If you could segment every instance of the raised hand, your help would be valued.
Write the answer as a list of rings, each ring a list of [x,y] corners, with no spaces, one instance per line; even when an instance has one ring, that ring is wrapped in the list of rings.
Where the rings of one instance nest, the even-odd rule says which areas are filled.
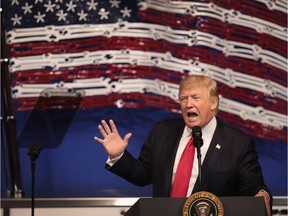
[[[95,136],[94,138],[97,142],[101,143],[105,150],[108,154],[110,158],[111,159],[115,158],[119,156],[123,153],[126,148],[128,144],[128,141],[132,135],[131,133],[127,133],[124,137],[124,139],[122,139],[118,132],[117,128],[113,121],[114,120],[109,120],[110,127],[105,120],[102,120],[101,123],[102,124],[98,126],[98,128],[100,132],[103,137],[103,139],[99,139],[101,138]]]

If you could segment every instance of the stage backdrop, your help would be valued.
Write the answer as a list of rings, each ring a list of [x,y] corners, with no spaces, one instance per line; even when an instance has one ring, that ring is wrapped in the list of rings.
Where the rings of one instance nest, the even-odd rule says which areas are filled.
[[[37,99],[44,88],[85,90],[85,96],[71,123],[67,121],[53,121],[55,128],[69,126],[67,130],[54,130],[53,133],[64,133],[62,142],[45,146],[36,162],[36,197],[91,197],[114,196],[151,196],[151,186],[140,188],[132,185],[105,170],[104,167],[107,156],[101,146],[92,139],[99,134],[97,127],[102,119],[114,119],[122,136],[129,132],[133,134],[127,149],[136,157],[150,130],[156,121],[172,117],[180,117],[177,97],[179,80],[190,74],[201,74],[210,76],[218,82],[220,95],[220,104],[218,117],[227,124],[253,137],[255,141],[266,182],[275,196],[287,195],[287,4],[286,0],[265,1],[261,0],[206,0],[184,1],[150,0],[143,1],[129,0],[87,0],[11,0],[2,2],[5,33],[9,60],[9,68],[17,125],[17,136],[21,135],[28,123]],[[24,196],[29,197],[31,189],[31,178],[30,161],[25,144],[18,145]],[[2,196],[6,194],[4,176],[2,168]],[[76,109],[69,102],[63,106],[57,106],[56,111],[66,107]],[[46,142],[49,136],[44,136],[37,144]],[[39,134],[36,129],[32,133]]]

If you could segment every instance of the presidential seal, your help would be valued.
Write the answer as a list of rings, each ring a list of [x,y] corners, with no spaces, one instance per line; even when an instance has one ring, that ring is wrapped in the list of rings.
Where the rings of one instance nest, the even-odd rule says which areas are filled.
[[[224,216],[224,211],[222,203],[215,195],[209,192],[204,191],[200,191],[200,192],[195,193],[188,197],[183,207],[183,216]]]

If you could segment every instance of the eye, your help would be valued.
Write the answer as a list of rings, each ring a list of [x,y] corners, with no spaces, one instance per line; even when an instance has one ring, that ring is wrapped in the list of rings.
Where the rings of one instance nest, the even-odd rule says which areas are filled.
[[[197,101],[201,99],[201,97],[199,96],[195,96],[197,95],[193,96],[193,99]]]
[[[186,102],[188,98],[186,97],[181,97],[179,98],[180,102]]]

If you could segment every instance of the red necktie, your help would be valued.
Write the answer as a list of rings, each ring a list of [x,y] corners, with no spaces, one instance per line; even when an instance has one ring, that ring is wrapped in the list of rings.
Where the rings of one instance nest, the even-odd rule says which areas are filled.
[[[192,170],[194,158],[195,148],[193,144],[193,138],[192,135],[186,146],[182,154],[178,165],[177,168],[171,192],[170,197],[186,197],[187,195],[188,188]]]

